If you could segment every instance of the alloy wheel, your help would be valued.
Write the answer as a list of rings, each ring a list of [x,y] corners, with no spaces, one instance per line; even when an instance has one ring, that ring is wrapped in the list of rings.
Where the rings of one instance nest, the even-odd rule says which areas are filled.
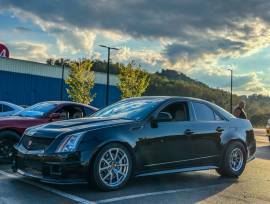
[[[116,187],[122,184],[126,177],[127,177],[129,170],[129,160],[127,155],[123,149],[119,148],[110,148],[103,154],[100,160],[99,165],[99,175],[102,181],[106,186],[111,187]]]
[[[232,170],[236,172],[240,170],[242,168],[244,160],[244,158],[242,150],[240,148],[236,148],[232,150],[230,157],[230,166]]]
[[[13,147],[13,143],[7,139],[1,139],[0,142],[0,158],[9,159],[11,156],[12,151]]]

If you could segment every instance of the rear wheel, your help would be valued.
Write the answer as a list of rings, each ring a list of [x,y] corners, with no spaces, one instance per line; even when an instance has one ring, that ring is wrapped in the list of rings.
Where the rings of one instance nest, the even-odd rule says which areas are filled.
[[[234,142],[230,144],[226,151],[225,155],[221,168],[217,169],[217,173],[218,173],[223,176],[232,177],[236,177],[240,176],[243,172],[245,168],[246,162],[246,157],[247,157],[245,148],[243,144],[239,142]]]
[[[132,161],[130,153],[126,147],[120,144],[116,143],[112,143],[103,147],[99,152],[96,157],[93,163],[93,183],[100,189],[106,191],[113,190],[117,190],[124,186],[128,181],[131,176],[132,166]]]

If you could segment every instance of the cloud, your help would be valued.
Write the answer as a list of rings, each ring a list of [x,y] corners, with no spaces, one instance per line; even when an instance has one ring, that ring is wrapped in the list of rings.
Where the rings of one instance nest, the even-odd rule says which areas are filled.
[[[196,58],[200,58],[202,54],[209,53],[219,55],[227,55],[237,57],[251,52],[264,46],[270,41],[269,37],[270,31],[269,27],[270,15],[268,11],[270,2],[266,0],[261,0],[257,1],[249,0],[244,1],[239,0],[219,1],[211,0],[207,1],[201,0],[173,0],[169,1],[157,0],[153,1],[147,0],[140,0],[136,1],[128,0],[120,2],[116,0],[88,1],[82,1],[70,0],[68,4],[64,1],[36,1],[14,0],[2,0],[2,9],[14,9],[18,14],[24,12],[28,13],[34,21],[49,32],[54,34],[52,26],[56,29],[62,29],[62,33],[58,35],[58,44],[61,51],[65,48],[74,53],[91,49],[91,43],[85,36],[85,32],[93,32],[91,39],[93,43],[94,37],[99,30],[106,37],[116,41],[129,39],[128,35],[137,38],[160,39],[172,40],[176,43],[168,45],[165,51],[165,55],[170,61],[174,63],[179,60],[185,59],[192,60]],[[78,42],[79,39],[82,43]]]
[[[45,63],[44,62],[50,57],[48,54],[48,45],[40,43],[37,43],[25,41],[22,41],[18,42],[11,43],[7,46],[9,46],[11,51],[12,51],[12,55],[14,55],[18,58],[21,59],[37,61]]]
[[[123,42],[133,39],[139,40],[143,39],[159,41],[161,45],[160,50],[155,50],[148,48],[139,51],[125,47],[115,54],[116,60],[123,61],[137,60],[152,67],[169,68],[178,70],[205,81],[210,80],[209,84],[220,84],[222,77],[227,76],[221,68],[217,60],[222,57],[237,58],[249,56],[270,44],[270,0],[229,0],[225,1],[209,0],[172,0],[168,1],[160,0],[127,0],[119,2],[118,0],[85,1],[71,0],[67,2],[63,0],[40,1],[28,0],[0,0],[2,9],[10,9],[17,17],[30,19],[44,31],[55,37],[58,49],[62,55],[74,55],[80,53],[86,53],[85,55],[99,56],[93,49],[98,34],[115,42]],[[261,80],[261,76],[253,72],[236,75],[235,85],[246,93],[255,91],[266,94],[265,85]]]
[[[163,61],[163,57],[162,54],[156,51],[149,49],[137,50],[133,50],[127,47],[124,47],[120,49],[115,55],[116,60],[123,62],[126,62],[135,61],[139,63],[146,63],[152,66],[155,66]]]
[[[237,94],[249,95],[250,93],[254,93],[266,95],[270,95],[270,91],[266,88],[268,86],[261,79],[256,72],[250,72],[252,73],[244,74],[234,74],[233,77],[233,91],[239,93]],[[220,88],[230,91],[230,72],[227,70],[223,70],[220,69],[216,70],[221,72],[210,73],[208,72],[193,73],[196,78],[208,84],[213,87]],[[217,87],[216,84],[220,84]]]
[[[18,33],[28,33],[32,32],[32,29],[31,29],[27,27],[22,26],[19,26],[15,27],[11,30]]]
[[[66,24],[83,28],[114,30],[122,32],[137,37],[141,36],[162,37],[166,36],[174,38],[175,37],[188,35],[195,27],[199,30],[205,30],[209,29],[216,30],[220,30],[220,28],[233,27],[237,28],[236,22],[243,19],[252,18],[258,18],[268,22],[270,18],[268,10],[270,2],[266,0],[248,0],[244,1],[238,0],[219,1],[213,0],[172,0],[168,1],[160,0],[141,0],[135,1],[131,0],[121,1],[121,3],[117,0],[85,1],[70,0],[69,2],[56,0],[48,1],[2,0],[2,8],[15,8],[26,11],[40,17],[43,21],[54,22],[60,24]],[[242,30],[248,31],[248,28],[243,28]]]

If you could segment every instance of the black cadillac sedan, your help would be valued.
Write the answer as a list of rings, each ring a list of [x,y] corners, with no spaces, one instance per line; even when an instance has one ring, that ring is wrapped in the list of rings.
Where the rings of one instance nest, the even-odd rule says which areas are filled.
[[[206,101],[192,98],[174,97],[142,97],[122,100],[95,113],[92,117],[51,123],[27,129],[19,143],[15,146],[16,150],[12,169],[23,175],[32,177],[44,182],[60,184],[68,184],[90,182],[103,190],[115,190],[124,186],[132,176],[136,177],[211,169],[215,169],[221,175],[231,177],[237,177],[241,175],[245,168],[246,163],[254,158],[256,147],[252,125],[248,120],[238,119],[220,107]]]

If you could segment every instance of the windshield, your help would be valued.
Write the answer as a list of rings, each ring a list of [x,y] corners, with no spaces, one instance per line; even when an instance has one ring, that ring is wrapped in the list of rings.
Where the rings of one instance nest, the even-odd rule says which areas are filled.
[[[29,107],[23,110],[16,114],[15,114],[16,116],[29,117],[39,118],[42,117],[46,114],[52,110],[56,107],[56,104],[49,103],[45,102],[46,103],[42,102],[44,103],[39,103]]]
[[[99,111],[92,115],[94,117],[103,117],[116,118],[120,118],[134,120],[141,120],[147,117],[152,111],[156,109],[163,100],[161,99],[138,99],[134,100],[124,100],[111,105]]]

